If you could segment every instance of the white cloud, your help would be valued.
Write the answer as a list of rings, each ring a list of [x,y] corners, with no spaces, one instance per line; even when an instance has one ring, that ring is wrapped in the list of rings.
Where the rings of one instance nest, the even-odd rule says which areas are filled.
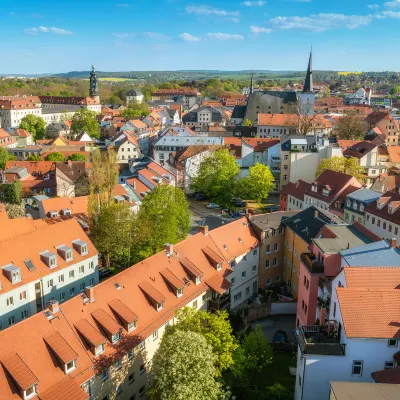
[[[263,27],[260,27],[252,25],[251,27],[250,25],[250,30],[251,32],[256,34],[263,33],[271,33],[272,31],[272,29]]]
[[[54,27],[50,27],[40,26],[39,27],[35,27],[27,29],[25,29],[25,33],[29,34],[48,33],[53,33],[59,35],[69,35],[73,34],[73,32],[68,30],[63,29]]]
[[[400,12],[388,11],[383,11],[382,14],[385,17],[396,19],[400,19]]]
[[[297,16],[289,17],[277,17],[269,20],[269,23],[278,28],[283,29],[300,29],[320,32],[335,28],[342,28],[353,29],[370,24],[373,19],[373,15],[368,15],[362,16],[358,15],[328,14],[322,13],[320,14],[311,15],[308,17],[301,17]]]
[[[239,23],[240,21],[240,19],[236,17],[232,17],[234,18],[228,18],[228,20],[235,23]]]
[[[132,34],[126,33],[114,33],[111,35],[120,39],[125,39],[132,36]]]
[[[264,1],[245,1],[241,3],[241,5],[249,7],[259,7],[263,6],[266,2]]]
[[[118,7],[129,7],[129,4],[123,3],[119,3],[115,5]]]
[[[170,39],[169,37],[160,33],[154,32],[144,32],[144,36],[145,35],[151,39],[165,40]]]
[[[195,42],[197,42],[201,40],[201,38],[199,37],[194,36],[188,33],[183,33],[179,35],[180,38],[186,41]]]
[[[237,17],[241,14],[237,11],[228,11],[214,8],[209,6],[202,5],[200,6],[188,6],[185,8],[186,12],[191,14],[206,15],[215,15],[225,17]]]
[[[219,40],[242,40],[245,38],[241,35],[235,34],[217,33],[209,33],[208,32],[207,37],[212,38]]]
[[[370,4],[372,5],[367,5],[367,9],[368,8],[372,10],[375,10],[380,8],[380,5],[378,4]]]
[[[384,3],[384,7],[387,8],[400,8],[400,0],[395,0],[388,2]]]

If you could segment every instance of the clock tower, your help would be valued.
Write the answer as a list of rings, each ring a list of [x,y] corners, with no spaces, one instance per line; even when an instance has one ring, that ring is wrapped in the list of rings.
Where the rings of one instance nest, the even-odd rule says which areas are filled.
[[[100,94],[98,84],[98,80],[94,65],[92,65],[92,70],[90,74],[90,88],[89,92],[90,96],[96,103],[100,104]]]

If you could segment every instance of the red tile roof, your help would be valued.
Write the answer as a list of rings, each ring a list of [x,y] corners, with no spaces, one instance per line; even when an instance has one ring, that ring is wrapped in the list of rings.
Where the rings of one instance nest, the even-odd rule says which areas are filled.
[[[22,390],[26,390],[34,385],[38,383],[38,379],[35,375],[23,360],[16,352],[2,359],[1,361],[3,365],[12,378]]]
[[[296,183],[290,182],[284,187],[284,190],[286,195],[290,195],[293,197],[302,201],[304,201],[304,195],[306,191],[311,185],[307,182],[302,180],[298,180]]]
[[[78,355],[64,339],[59,332],[53,332],[48,336],[44,338],[45,341],[59,359],[65,364],[77,359]]]
[[[253,148],[255,152],[261,152],[266,150],[276,145],[280,144],[280,140],[278,139],[255,138],[254,138],[243,138],[242,140]]]
[[[400,146],[388,146],[387,149],[389,156],[391,162],[396,164],[400,164]]]
[[[373,379],[374,379],[375,383],[386,384],[400,384],[400,366],[398,366],[394,368],[390,368],[383,370],[374,372],[371,374]]]
[[[360,159],[369,153],[377,147],[377,145],[367,141],[363,141],[355,144],[343,151],[343,155],[347,157],[354,157]]]
[[[398,203],[400,200],[400,194],[395,192],[388,191],[380,198],[369,205],[365,210],[366,212],[383,219],[392,222],[396,224],[400,224],[400,208],[398,207]],[[394,212],[389,212],[391,206],[395,207],[394,208]]]

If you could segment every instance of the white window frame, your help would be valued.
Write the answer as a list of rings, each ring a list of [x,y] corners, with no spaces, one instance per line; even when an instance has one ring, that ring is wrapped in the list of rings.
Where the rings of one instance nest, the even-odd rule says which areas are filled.
[[[355,376],[362,376],[363,370],[363,361],[361,360],[353,360],[352,367],[352,375]],[[354,370],[356,368],[360,368],[360,373],[355,373]]]

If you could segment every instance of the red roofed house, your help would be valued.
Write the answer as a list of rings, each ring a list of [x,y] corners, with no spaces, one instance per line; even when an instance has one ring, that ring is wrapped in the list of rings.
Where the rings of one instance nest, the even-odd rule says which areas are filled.
[[[387,146],[396,146],[399,144],[400,130],[399,121],[393,118],[389,111],[376,111],[367,116],[364,120],[367,132],[376,127],[381,131],[385,138]]]
[[[18,143],[16,139],[12,136],[7,133],[4,129],[0,128],[0,147],[9,148],[14,148],[18,146]]]
[[[300,210],[304,209],[304,200],[305,192],[309,189],[311,185],[309,183],[299,179],[296,183],[291,182],[287,185],[281,190],[284,190],[287,197],[287,206],[286,210],[290,211],[293,210]]]
[[[133,132],[128,130],[124,130],[114,138],[110,145],[116,150],[118,163],[127,164],[131,158],[132,159],[138,158],[141,154],[138,142]]]

